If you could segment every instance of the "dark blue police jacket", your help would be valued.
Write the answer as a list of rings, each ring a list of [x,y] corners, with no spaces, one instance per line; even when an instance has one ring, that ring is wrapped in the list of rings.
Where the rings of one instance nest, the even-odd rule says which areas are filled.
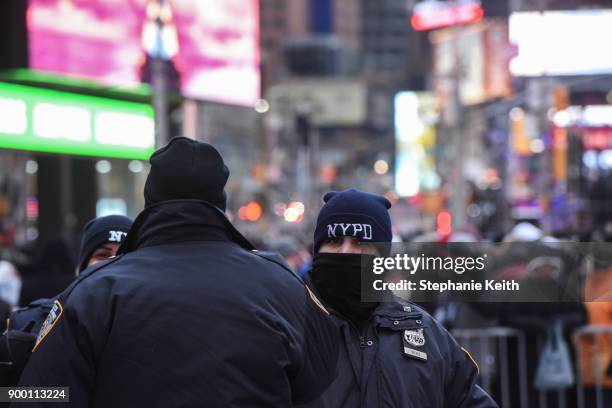
[[[316,399],[335,378],[339,339],[337,329],[327,313],[301,280],[280,264],[254,253],[250,245],[218,210],[204,202],[195,200],[163,202],[147,208],[136,220],[120,250],[123,254],[72,284],[60,297],[42,328],[36,346],[21,378],[20,386],[69,386],[71,407],[286,407]],[[42,402],[41,407],[55,406]]]
[[[419,306],[395,297],[395,301],[380,303],[368,324],[360,330],[339,316],[331,313],[341,333],[341,348],[338,363],[338,377],[320,399],[300,407],[319,408],[336,408],[340,407],[363,408],[489,408],[498,406],[485,391],[476,384],[478,369],[476,363],[465,349],[461,348],[451,334]]]

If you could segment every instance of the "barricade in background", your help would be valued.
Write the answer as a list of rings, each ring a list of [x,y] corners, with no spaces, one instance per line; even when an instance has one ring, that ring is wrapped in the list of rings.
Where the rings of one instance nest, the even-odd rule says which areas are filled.
[[[527,357],[525,335],[522,330],[504,327],[493,327],[491,328],[465,329],[455,329],[453,334],[459,343],[473,354],[480,366],[480,373],[482,380],[482,387],[488,392],[495,396],[501,408],[511,408],[511,394],[517,391],[512,389],[511,384],[518,384],[520,408],[528,408],[528,394]],[[515,339],[517,344],[518,368],[517,372],[511,372],[509,357],[509,339]],[[499,380],[499,395],[493,392],[493,383]]]
[[[577,408],[606,408],[612,406],[612,325],[588,325],[575,330],[573,336],[574,346],[576,351],[577,381]],[[585,391],[588,386],[594,395],[587,396]]]
[[[533,381],[538,362],[539,353],[544,347],[546,336],[529,337],[535,343],[530,345],[528,352],[527,335],[523,330],[505,327],[493,327],[491,328],[465,329],[453,329],[453,334],[461,346],[465,347],[474,356],[480,367],[481,386],[495,398],[501,408],[570,408],[578,406],[573,396],[572,387],[563,389],[548,391],[541,391],[534,388]],[[591,408],[582,404],[581,408]]]

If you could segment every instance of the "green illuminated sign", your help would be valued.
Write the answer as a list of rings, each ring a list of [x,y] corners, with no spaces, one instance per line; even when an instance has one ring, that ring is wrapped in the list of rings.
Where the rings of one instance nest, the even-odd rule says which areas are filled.
[[[89,96],[0,82],[0,148],[79,155],[147,160],[154,151],[154,116],[152,107],[148,104],[128,102],[105,98]]]

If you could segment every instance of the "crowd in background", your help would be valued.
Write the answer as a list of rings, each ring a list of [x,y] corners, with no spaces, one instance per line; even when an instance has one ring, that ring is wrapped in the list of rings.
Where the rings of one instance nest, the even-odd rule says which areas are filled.
[[[557,251],[554,246],[565,239],[546,235],[534,220],[520,220],[514,228],[496,242],[482,240],[476,228],[470,227],[444,235],[430,230],[404,237],[394,237],[394,241],[408,243],[424,242],[435,243],[474,243],[507,246],[507,253],[499,258],[506,260],[498,264],[494,273],[497,277],[508,278],[528,277],[538,273],[550,273],[550,269],[558,268],[560,273],[579,279],[584,295],[583,302],[565,303],[498,303],[483,305],[478,303],[446,301],[443,296],[431,302],[420,304],[449,330],[503,327],[518,329],[525,335],[527,348],[525,356],[520,356],[517,342],[511,339],[508,344],[509,366],[505,368],[511,373],[518,373],[522,358],[526,358],[528,391],[530,403],[536,404],[542,393],[550,390],[538,390],[534,384],[541,353],[550,335],[550,328],[557,322],[561,328],[563,339],[571,355],[573,384],[551,394],[552,402],[560,405],[560,398],[576,402],[576,381],[585,386],[587,403],[594,400],[595,386],[600,385],[607,397],[612,393],[612,332],[574,338],[573,334],[580,328],[589,325],[608,327],[612,326],[612,258],[605,243],[611,238],[599,230],[590,237],[574,237],[574,242],[585,241],[592,245],[591,257]],[[60,292],[74,279],[76,263],[73,250],[59,239],[47,244],[36,262],[28,264],[12,263],[6,260],[0,261],[0,318],[3,326],[11,311],[36,299],[48,297]],[[280,254],[294,272],[302,276],[311,269],[313,245],[302,238],[282,234],[266,243],[252,236],[252,240],[258,248]],[[500,354],[494,345],[492,351],[476,347],[474,354],[481,363],[481,369],[492,378],[490,385],[492,395],[501,395]],[[518,376],[510,377],[511,390],[518,390]],[[512,404],[519,404],[519,393],[511,393]],[[544,256],[544,264],[532,261],[536,258],[552,253],[552,258]],[[516,253],[517,248],[531,248],[532,253]],[[530,246],[514,246],[507,244],[530,241]]]

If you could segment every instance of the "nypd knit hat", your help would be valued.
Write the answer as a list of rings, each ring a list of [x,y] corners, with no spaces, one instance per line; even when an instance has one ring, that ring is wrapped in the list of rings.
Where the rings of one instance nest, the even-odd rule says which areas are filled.
[[[86,268],[89,261],[94,251],[105,243],[114,243],[121,244],[124,240],[132,224],[132,220],[126,216],[118,215],[110,215],[91,220],[86,225],[83,232],[79,254],[79,263],[78,268],[79,272]]]
[[[392,239],[391,221],[388,211],[392,204],[383,196],[369,193],[354,189],[350,189],[340,192],[331,191],[325,194],[323,199],[325,203],[322,207],[318,217],[314,235],[314,253],[318,252],[325,240],[347,236],[354,236],[362,242],[383,243],[390,243]]]

